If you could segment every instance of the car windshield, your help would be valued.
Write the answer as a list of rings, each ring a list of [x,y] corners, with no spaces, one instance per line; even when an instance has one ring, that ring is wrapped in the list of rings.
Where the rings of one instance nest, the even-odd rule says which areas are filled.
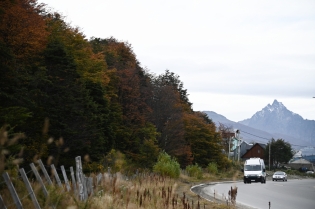
[[[275,175],[284,175],[284,173],[282,172],[276,172]]]
[[[261,169],[261,165],[245,165],[245,171],[260,171]]]

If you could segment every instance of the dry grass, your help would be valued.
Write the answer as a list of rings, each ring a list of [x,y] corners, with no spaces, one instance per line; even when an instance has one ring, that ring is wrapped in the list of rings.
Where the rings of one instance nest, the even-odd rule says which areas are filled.
[[[204,173],[202,179],[198,179],[185,175],[183,172],[178,179],[160,176],[153,173],[142,173],[138,175],[134,175],[128,178],[119,173],[112,175],[104,174],[99,186],[94,184],[93,193],[91,193],[86,201],[80,201],[77,194],[74,191],[66,192],[66,188],[59,188],[55,182],[51,187],[46,184],[49,196],[45,197],[41,187],[34,179],[30,179],[31,184],[38,202],[43,209],[57,208],[64,209],[122,209],[139,209],[143,208],[150,209],[159,209],[163,208],[172,209],[193,209],[228,208],[232,207],[217,201],[212,202],[201,198],[190,190],[192,186],[207,182],[223,180],[236,180],[240,175],[232,169],[223,173],[215,174]],[[35,208],[30,195],[27,190],[18,172],[18,161],[13,158],[8,157],[7,146],[17,142],[18,137],[24,137],[21,135],[8,140],[7,131],[3,127],[0,131],[0,175],[4,172],[8,172],[15,189],[24,208]],[[0,183],[0,193],[5,205],[9,209],[16,208],[14,201],[2,177]],[[91,177],[96,181],[96,175],[92,173]]]
[[[91,193],[86,201],[80,201],[77,195],[72,192],[64,192],[56,186],[47,187],[49,193],[49,197],[45,197],[37,182],[31,182],[33,187],[38,201],[42,208],[46,208],[93,209],[114,209],[118,208],[133,209],[141,209],[139,208],[154,209],[166,208],[173,209],[180,209],[223,208],[231,208],[220,201],[211,202],[201,198],[190,190],[191,186],[208,181],[208,179],[198,180],[182,174],[179,179],[174,179],[153,174],[143,174],[136,176],[130,179],[118,173],[113,176],[104,174],[103,178],[99,185],[94,185],[93,195]],[[34,208],[33,204],[21,179],[17,177],[11,178],[18,193],[24,208]],[[2,188],[1,194],[8,209],[12,208],[16,208],[7,188]],[[210,179],[216,178],[212,175]]]

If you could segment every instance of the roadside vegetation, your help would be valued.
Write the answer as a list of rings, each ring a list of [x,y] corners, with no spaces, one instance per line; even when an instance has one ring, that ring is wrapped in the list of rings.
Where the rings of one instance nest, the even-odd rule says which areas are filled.
[[[145,208],[176,208],[180,209],[197,208],[236,208],[235,203],[237,199],[237,193],[233,197],[228,194],[224,194],[226,199],[211,199],[211,201],[204,199],[191,191],[191,187],[200,184],[222,181],[242,181],[243,176],[239,169],[243,166],[242,162],[229,161],[228,166],[223,169],[218,168],[217,163],[209,163],[206,167],[202,168],[197,164],[187,166],[183,169],[176,160],[165,152],[160,152],[157,160],[154,164],[153,169],[140,169],[128,164],[126,156],[119,151],[113,150],[102,160],[104,161],[90,163],[86,157],[83,166],[84,172],[87,177],[92,177],[95,179],[98,174],[102,173],[104,177],[99,185],[95,185],[93,194],[90,195],[86,201],[81,201],[73,191],[65,192],[65,185],[63,190],[55,185],[47,187],[50,196],[45,197],[37,181],[30,181],[41,208],[51,208],[52,206],[56,208],[83,209],[105,209],[124,208],[128,209]],[[10,155],[9,148],[18,145],[17,141],[25,136],[19,134],[10,139],[4,129],[1,129],[0,134],[0,161],[0,171],[1,177],[4,172],[8,172],[24,207],[25,208],[33,208],[33,204],[18,172],[23,159]],[[0,180],[0,193],[4,201],[8,208],[15,208],[14,202],[4,182]],[[305,174],[295,170],[285,170],[289,175],[301,177],[314,178],[315,176]],[[28,178],[32,179],[34,178],[31,174]]]
[[[237,176],[229,176],[229,174],[237,173],[236,168],[229,168],[228,173],[222,172],[211,173],[200,167],[194,166],[199,172],[191,172],[191,166],[183,170],[174,165],[166,165],[173,162],[164,162],[166,167],[162,167],[159,160],[155,165],[160,165],[159,168],[156,167],[154,172],[143,170],[136,173],[126,171],[113,173],[108,173],[104,171],[105,177],[100,184],[95,188],[94,193],[85,201],[80,201],[77,195],[73,191],[65,192],[56,186],[48,186],[49,197],[48,198],[43,195],[40,186],[36,181],[32,181],[32,186],[39,203],[42,208],[51,208],[53,205],[55,208],[88,209],[100,209],[123,208],[129,209],[144,208],[152,209],[155,208],[181,208],[185,209],[192,208],[230,208],[233,206],[231,202],[223,204],[221,199],[211,202],[204,199],[190,191],[191,187],[200,183],[224,180],[237,180]],[[21,202],[24,208],[33,208],[33,204],[27,193],[26,189],[17,171],[18,166],[14,165],[6,170],[10,175],[13,183],[21,199]],[[8,208],[15,208],[12,198],[6,186],[2,184],[0,192],[3,199]],[[98,173],[90,173],[86,176],[91,176],[95,178]],[[179,175],[173,177],[175,169]],[[8,159],[7,165],[12,162]],[[165,157],[166,153],[160,153]]]
[[[119,151],[112,150],[104,159],[101,163],[90,163],[86,161],[83,165],[84,172],[86,176],[96,178],[97,174],[102,173],[104,177],[100,184],[95,186],[93,194],[85,201],[81,201],[73,191],[67,192],[59,187],[54,182],[54,186],[47,186],[49,196],[45,198],[38,182],[32,179],[35,177],[29,174],[29,178],[33,189],[41,208],[68,208],[77,209],[86,208],[97,209],[124,208],[128,209],[139,208],[219,208],[228,208],[220,200],[212,202],[205,200],[196,194],[190,191],[191,187],[200,183],[223,180],[237,180],[239,176],[236,176],[239,165],[231,162],[228,167],[220,171],[215,163],[211,163],[204,169],[197,164],[188,166],[184,169],[180,168],[179,163],[165,152],[160,152],[158,159],[155,163],[152,170],[148,169],[136,169],[132,166],[128,166],[127,160],[124,154]],[[13,184],[20,198],[22,204],[24,208],[33,208],[33,203],[18,172],[23,159],[9,154],[10,147],[18,145],[18,141],[24,135],[17,135],[10,139],[4,129],[1,129],[0,133],[1,175],[5,172],[9,174]],[[14,201],[11,196],[8,188],[2,179],[0,186],[0,193],[4,202],[8,208],[15,208]],[[95,168],[99,169],[97,172]]]

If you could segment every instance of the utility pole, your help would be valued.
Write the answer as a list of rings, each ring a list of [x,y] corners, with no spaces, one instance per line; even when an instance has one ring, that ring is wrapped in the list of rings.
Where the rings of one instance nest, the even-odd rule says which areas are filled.
[[[228,155],[228,159],[230,159],[230,151],[231,147],[230,149],[231,139],[232,137],[230,135],[229,140],[229,148]]]
[[[240,131],[238,130],[236,130],[236,136],[238,143],[238,161],[240,161],[240,142],[239,135]]]
[[[271,138],[269,145],[269,172],[271,170],[270,163],[271,149],[271,143],[272,139]]]

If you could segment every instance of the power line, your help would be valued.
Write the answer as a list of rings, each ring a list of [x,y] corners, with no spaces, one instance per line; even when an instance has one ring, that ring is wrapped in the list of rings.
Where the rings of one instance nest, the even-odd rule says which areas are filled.
[[[264,139],[269,141],[270,139],[258,136],[244,131],[240,130],[240,131],[245,133],[259,138]]]
[[[239,129],[241,132],[242,134],[242,132],[249,135],[254,136],[259,138],[264,139],[268,141],[270,141],[270,139],[263,137],[252,134],[245,131]],[[290,143],[291,146],[306,147],[310,147],[315,148],[315,147],[303,145],[298,145],[292,144]]]

